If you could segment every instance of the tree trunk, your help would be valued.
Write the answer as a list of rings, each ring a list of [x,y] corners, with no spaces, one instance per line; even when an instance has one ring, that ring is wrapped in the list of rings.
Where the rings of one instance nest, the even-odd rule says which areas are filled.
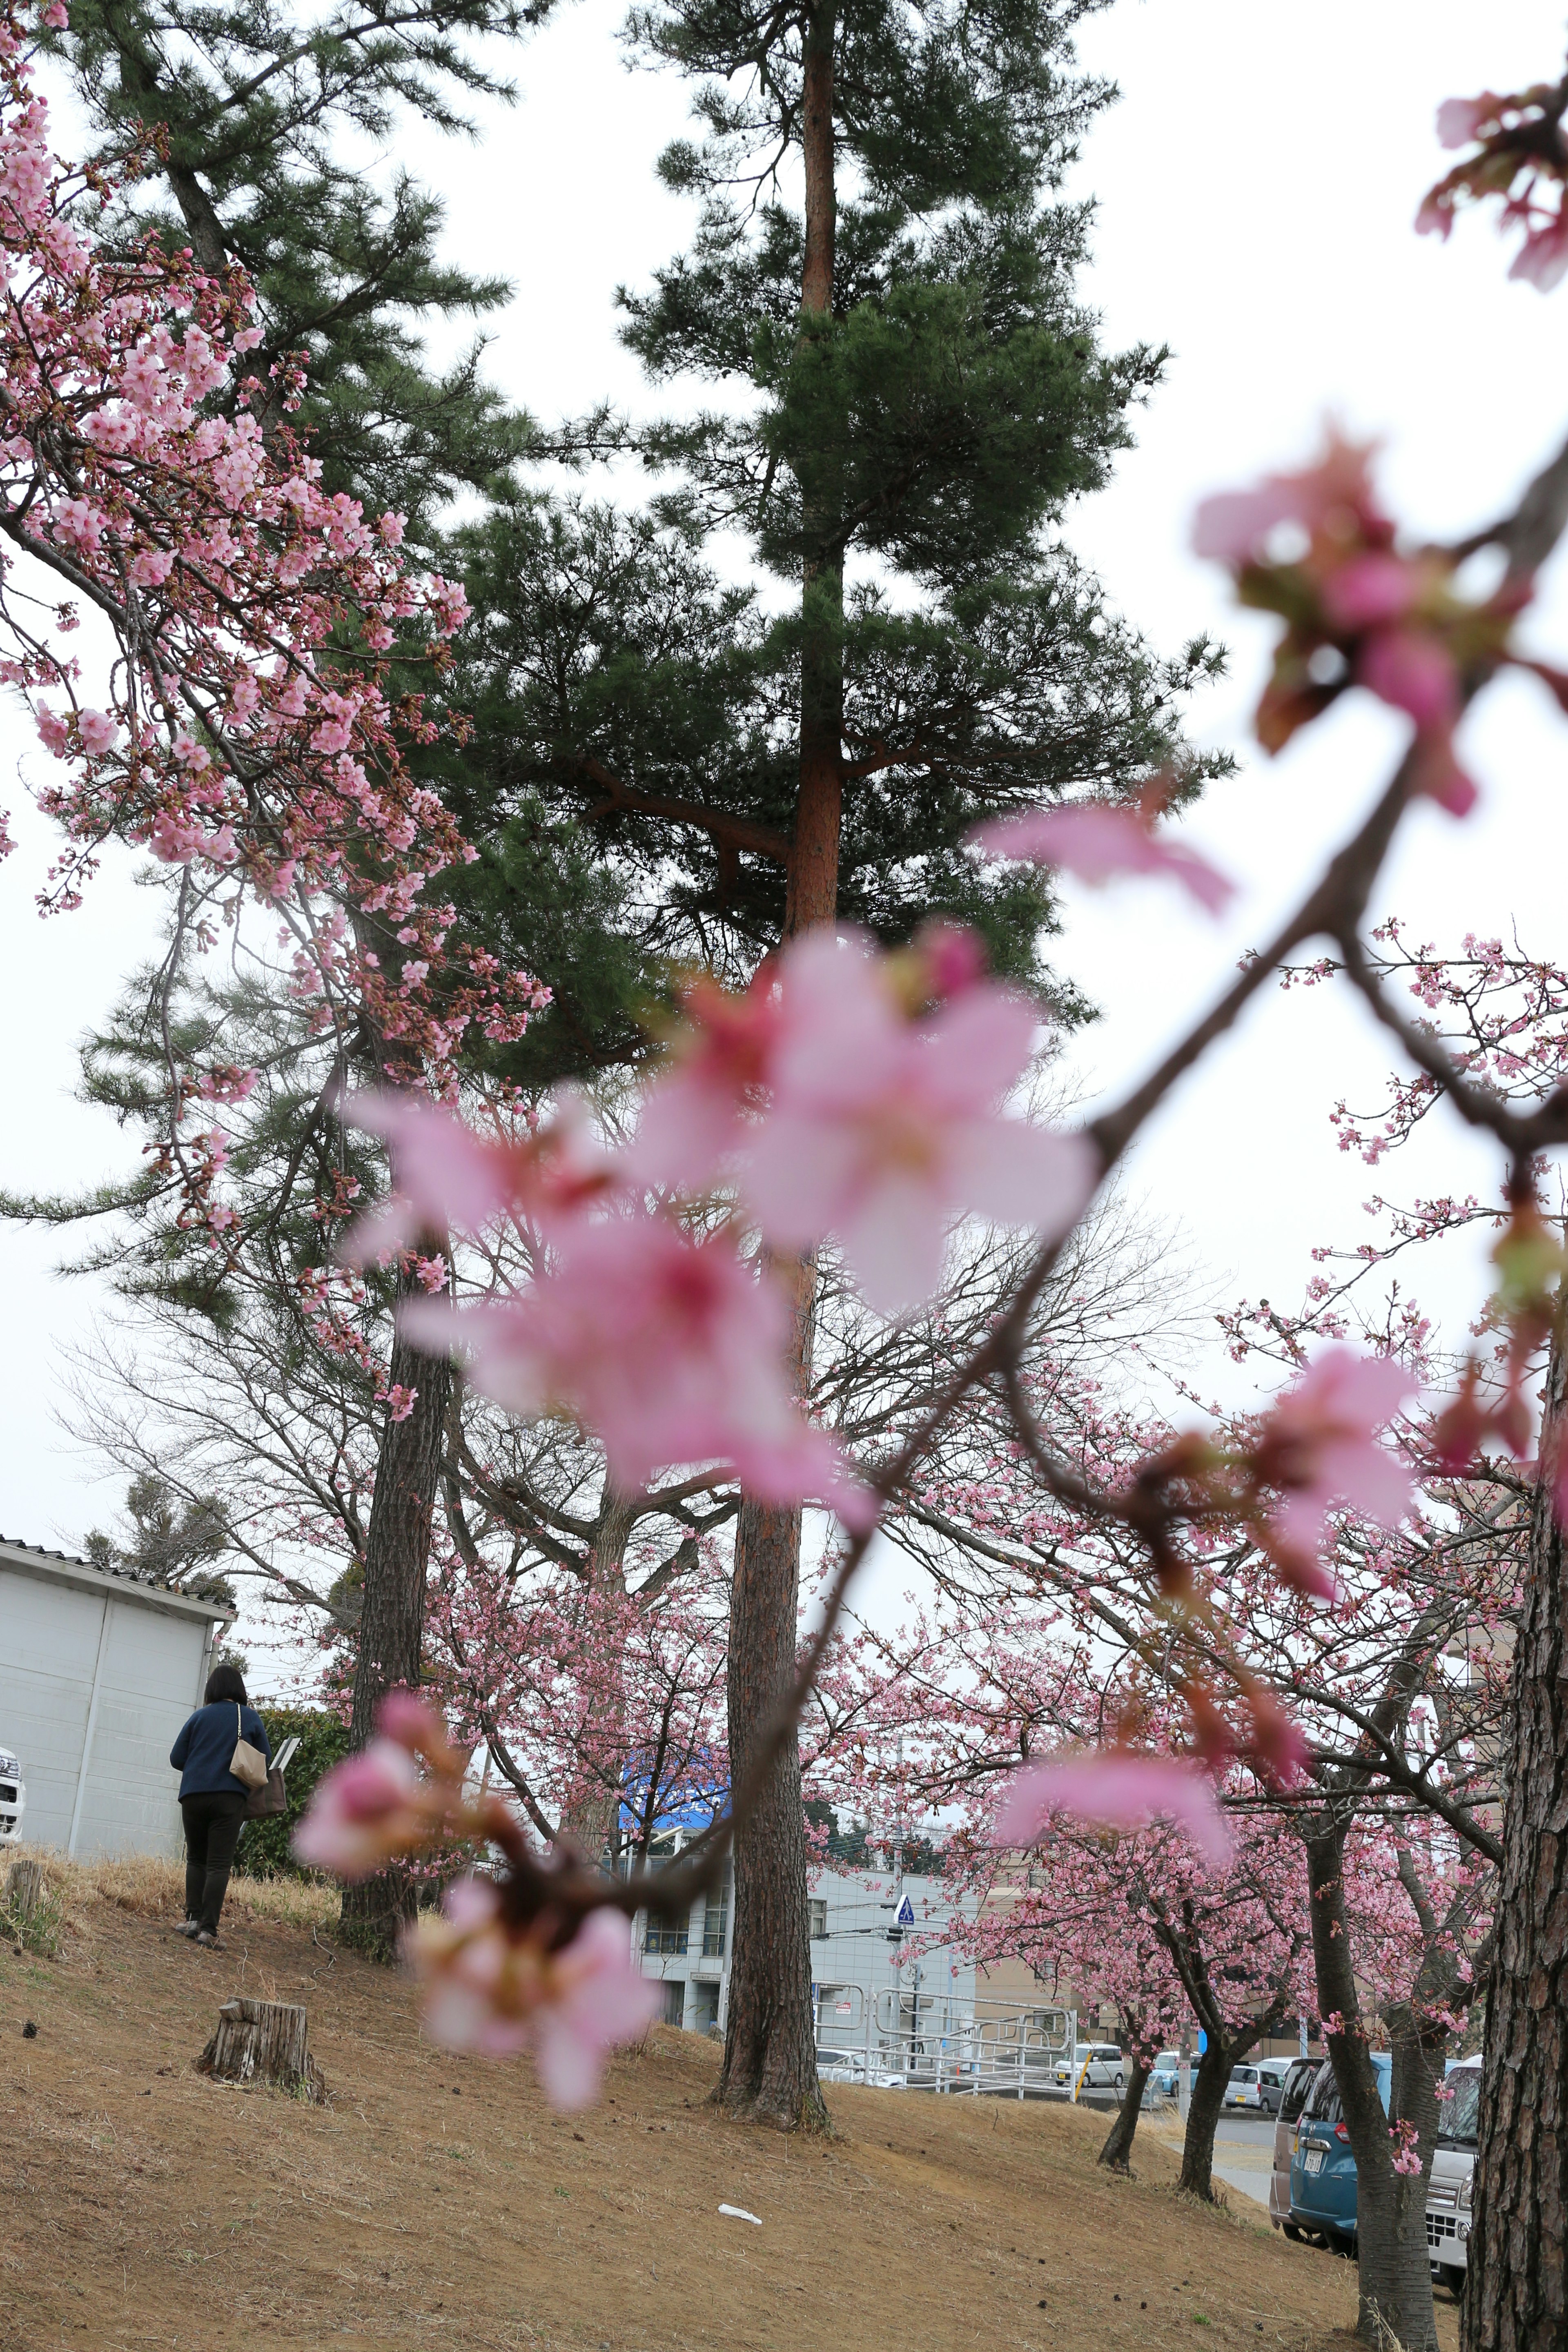
[[[1342,2114],[1357,2168],[1358,2336],[1376,2347],[1392,2336],[1405,2352],[1436,2352],[1436,2333],[1425,2222],[1426,2177],[1395,2173],[1390,2131],[1361,2014],[1343,1894],[1342,1864],[1348,1805],[1341,1818],[1319,1820],[1304,1837],[1310,1879],[1310,1903],[1318,2000]],[[1426,2145],[1435,2137],[1436,2095]]]
[[[1552,1496],[1563,1460],[1568,1399],[1567,1302],[1561,1302],[1549,1366],[1526,1582],[1513,1663],[1501,1868],[1493,1962],[1489,1977],[1474,2205],[1461,2325],[1467,2352],[1562,2352],[1568,2340],[1568,1561]]]
[[[1098,2158],[1098,2163],[1120,2174],[1131,2174],[1130,2160],[1144,2094],[1152,2070],[1152,2060],[1134,2055],[1128,2062],[1130,2070],[1122,2103]]]
[[[321,2103],[325,2099],[325,2080],[308,2049],[307,2011],[303,2007],[236,1997],[221,2005],[217,2026],[196,2063],[197,2071],[218,2079],[237,2083],[263,2082]]]
[[[723,2067],[713,2098],[726,2108],[784,2129],[828,2127],[816,2068],[805,1830],[797,1741],[793,1735],[776,1759],[750,1819],[737,1830],[734,1853],[734,1927]],[[824,484],[801,483],[808,546],[804,567],[799,780],[783,932],[785,940],[836,916],[843,778],[842,562],[830,541],[836,513]],[[755,1751],[755,1734],[772,1715],[795,1673],[802,1517],[799,1509],[779,1510],[743,1496],[737,1524],[727,1680],[731,1780],[740,1783]],[[831,318],[836,235],[834,86],[835,12],[831,0],[819,0],[805,42],[802,123],[805,213],[801,306],[802,335]],[[816,1275],[810,1259],[774,1269],[795,1292],[794,1388],[801,1395],[807,1381]]]
[[[387,1418],[383,1430],[365,1547],[363,1600],[350,1729],[351,1748],[358,1750],[369,1743],[379,1701],[394,1688],[417,1689],[420,1683],[428,1557],[451,1373],[449,1362],[416,1353],[399,1331],[395,1338],[388,1381],[417,1391],[413,1410],[401,1421]],[[379,1960],[395,1959],[402,1931],[416,1916],[416,1885],[405,1870],[393,1869],[343,1891],[341,1926],[345,1940]],[[398,1280],[399,1301],[412,1289],[414,1277],[405,1273]]]
[[[1221,2037],[1212,2032],[1199,2062],[1192,2089],[1178,2188],[1210,2202],[1215,2201],[1212,2173],[1214,2141],[1233,2062]]]
[[[574,1838],[593,1863],[605,1859],[615,1831],[622,1794],[617,1776],[629,1763],[622,1725],[626,1721],[619,1643],[606,1664],[615,1677],[610,1689],[598,1694],[589,1745],[590,1767],[570,1791],[560,1820],[561,1833]],[[590,1612],[608,1589],[625,1601],[625,1550],[636,1522],[641,1496],[625,1493],[606,1481],[589,1554],[584,1605]]]

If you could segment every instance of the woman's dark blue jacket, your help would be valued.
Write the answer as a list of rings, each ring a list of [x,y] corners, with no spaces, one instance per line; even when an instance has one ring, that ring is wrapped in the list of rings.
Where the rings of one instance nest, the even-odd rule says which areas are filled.
[[[183,1772],[178,1794],[182,1800],[197,1794],[221,1793],[247,1796],[250,1791],[227,1769],[237,1741],[241,1736],[271,1760],[271,1749],[261,1718],[252,1707],[224,1700],[204,1706],[189,1717],[178,1734],[170,1754],[170,1765]]]

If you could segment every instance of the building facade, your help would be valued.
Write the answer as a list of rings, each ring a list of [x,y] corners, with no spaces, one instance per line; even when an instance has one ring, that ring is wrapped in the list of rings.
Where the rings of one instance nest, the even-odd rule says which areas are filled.
[[[176,1732],[200,1699],[218,1637],[232,1615],[224,1604],[118,1575],[66,1555],[0,1538],[0,1748],[17,1758],[24,1799],[18,1828],[21,1838],[79,1858],[127,1854],[177,1855],[182,1848],[176,1776],[166,1760]]]
[[[818,2051],[826,2063],[841,2053],[889,2063],[914,2032],[944,2037],[973,2017],[976,1991],[974,1965],[952,1948],[949,1939],[955,1916],[973,1916],[973,1899],[952,1906],[937,1880],[819,1869],[808,1876],[813,1987]],[[675,1915],[652,1908],[637,1916],[633,1939],[640,1968],[663,1984],[665,2021],[701,2033],[721,2031],[727,2016],[733,1898],[727,1871],[724,1886]]]

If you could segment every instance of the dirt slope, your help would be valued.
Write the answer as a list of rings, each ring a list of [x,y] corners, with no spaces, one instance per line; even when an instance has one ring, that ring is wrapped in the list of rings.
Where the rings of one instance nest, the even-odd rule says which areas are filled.
[[[797,2145],[726,2123],[702,2105],[717,2063],[712,2046],[665,2028],[612,2068],[605,2102],[575,2124],[552,2120],[526,2070],[452,2059],[421,2041],[405,1984],[314,1939],[309,1927],[235,1910],[222,1954],[196,1953],[155,1918],[78,1892],[61,1957],[52,1963],[0,1952],[0,2352],[47,2352],[58,2346],[478,2352],[537,2347],[728,2352],[1041,2347],[1320,2347],[1354,2316],[1352,2267],[1279,2238],[1237,2198],[1238,2219],[1196,2211],[1171,2196],[1173,2158],[1150,2139],[1131,2184],[1096,2170],[1103,2119],[1061,2108],[837,2090],[835,2144]],[[222,1999],[236,1991],[306,2002],[330,2107],[212,2084],[191,2071]],[[763,2227],[720,2218],[721,2201],[748,2207]]]

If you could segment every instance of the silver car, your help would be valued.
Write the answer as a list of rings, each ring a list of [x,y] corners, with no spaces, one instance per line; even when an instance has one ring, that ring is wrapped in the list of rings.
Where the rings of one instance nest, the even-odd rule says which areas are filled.
[[[1125,2086],[1125,2059],[1118,2044],[1076,2044],[1070,2062],[1064,2057],[1056,2064],[1052,2078],[1057,2086],[1070,2089],[1076,2078],[1079,2090],[1108,2086],[1121,2092]]]
[[[1295,2060],[1287,2066],[1276,2122],[1269,2197],[1271,2223],[1293,2240],[1301,2237],[1300,2230],[1291,2220],[1290,2178],[1298,2126],[1310,2086],[1323,2063],[1319,2057]]]
[[[1266,2117],[1279,2112],[1283,2087],[1283,2070],[1266,2063],[1236,2065],[1233,2069],[1224,2095],[1224,2107],[1248,2109]]]

